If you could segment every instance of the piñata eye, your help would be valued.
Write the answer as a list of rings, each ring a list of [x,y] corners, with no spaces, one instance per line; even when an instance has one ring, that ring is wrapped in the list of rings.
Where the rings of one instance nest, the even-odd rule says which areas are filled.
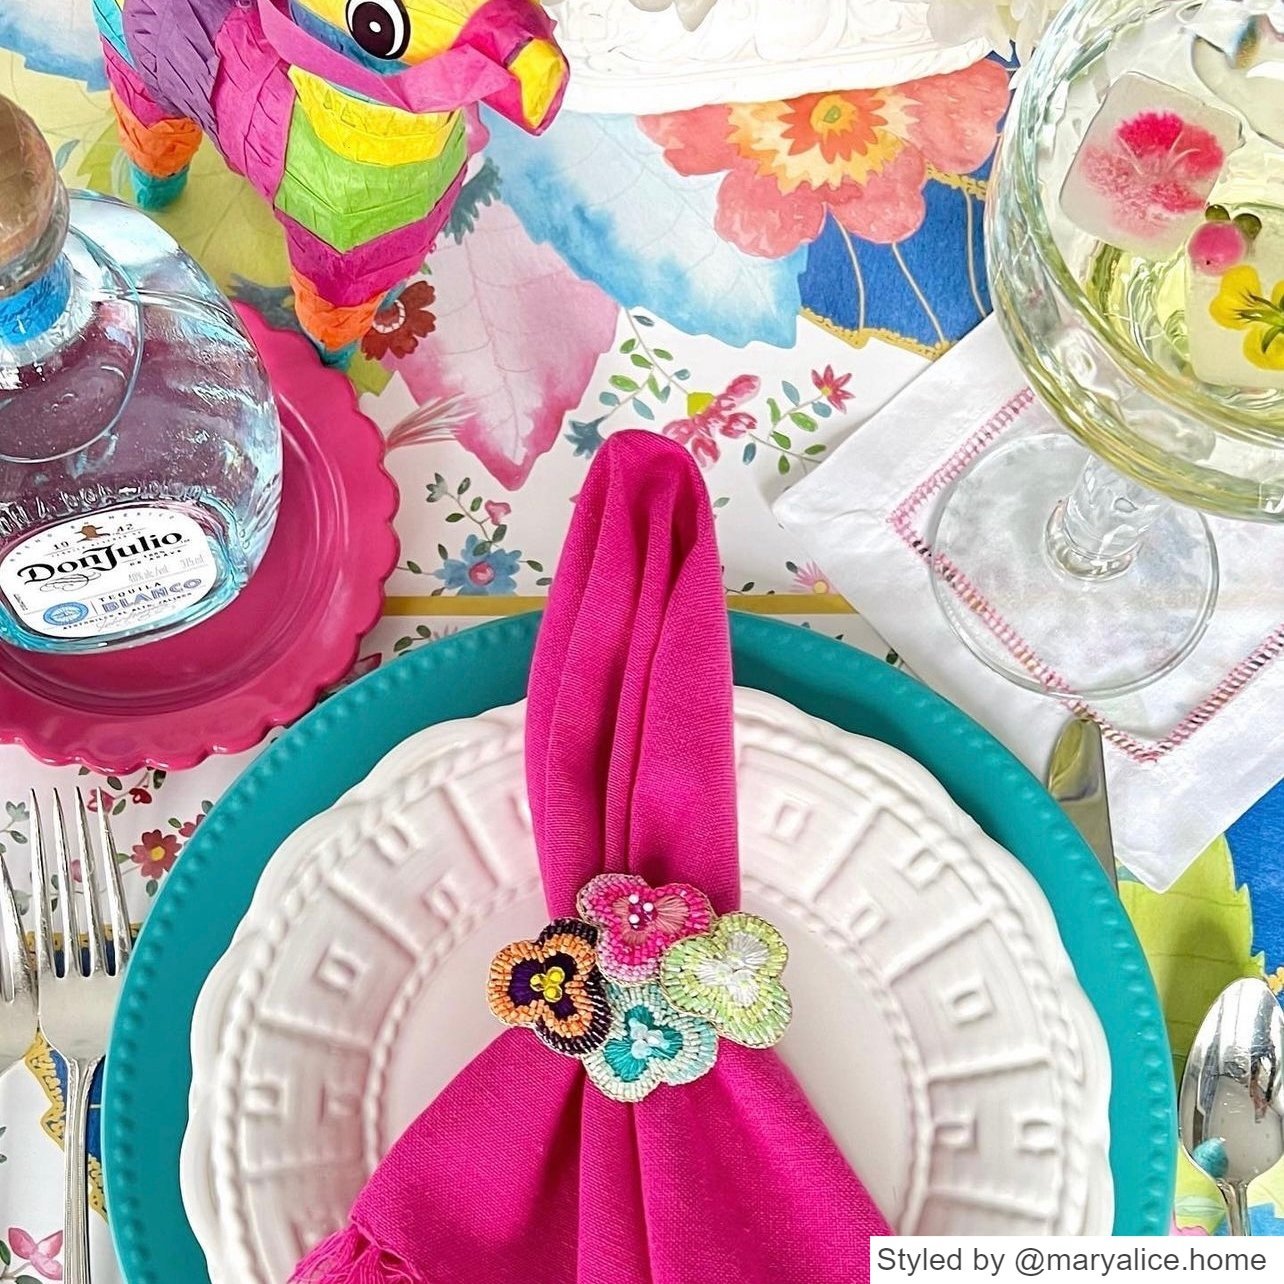
[[[410,21],[400,0],[348,0],[345,13],[346,24],[352,37],[363,50],[374,57],[391,60],[400,58],[407,48],[410,37]]]

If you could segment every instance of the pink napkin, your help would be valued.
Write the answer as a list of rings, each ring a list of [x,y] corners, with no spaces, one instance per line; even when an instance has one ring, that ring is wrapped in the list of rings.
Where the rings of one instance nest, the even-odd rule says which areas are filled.
[[[399,1140],[354,1204],[349,1228],[324,1243],[297,1268],[295,1281],[362,1284],[768,1284],[850,1284],[868,1280],[868,1239],[889,1227],[776,1053],[750,1050],[723,1039],[714,1070],[692,1084],[660,1088],[635,1106],[611,1101],[589,1083],[581,1063],[552,1051],[527,1030],[508,1029],[465,1069]],[[538,641],[530,682],[526,748],[528,789],[550,916],[574,917],[576,891],[601,872],[633,871],[652,883],[693,882],[722,914],[739,906],[730,644],[712,514],[699,470],[684,450],[659,436],[629,431],[614,435],[599,453],[582,490]]]

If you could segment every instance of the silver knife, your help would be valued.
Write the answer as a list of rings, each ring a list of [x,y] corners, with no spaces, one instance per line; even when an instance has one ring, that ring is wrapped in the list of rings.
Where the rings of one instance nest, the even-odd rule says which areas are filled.
[[[1088,718],[1073,718],[1062,730],[1053,749],[1047,780],[1048,790],[1062,807],[1093,851],[1117,893],[1118,876],[1111,830],[1102,738],[1099,726]]]

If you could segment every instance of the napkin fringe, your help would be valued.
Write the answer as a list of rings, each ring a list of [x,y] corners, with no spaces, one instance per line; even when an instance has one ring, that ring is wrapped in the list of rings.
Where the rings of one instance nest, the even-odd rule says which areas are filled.
[[[290,1284],[430,1284],[399,1258],[369,1241],[359,1229],[350,1227],[325,1239],[297,1265]]]

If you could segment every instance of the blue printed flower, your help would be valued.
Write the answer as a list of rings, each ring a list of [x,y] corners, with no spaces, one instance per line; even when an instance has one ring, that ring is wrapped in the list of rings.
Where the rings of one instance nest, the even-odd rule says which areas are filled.
[[[566,440],[574,446],[574,456],[592,458],[602,446],[605,440],[600,431],[600,426],[604,420],[605,416],[591,421],[570,421],[569,430],[566,434]]]
[[[679,1085],[689,1083],[705,1075],[715,1064],[717,1053],[717,1034],[708,1022],[675,1009],[656,983],[624,986],[608,983],[607,992],[612,1014],[611,1029],[603,1045],[582,1058],[590,1079],[608,1098],[625,1102],[639,1102],[661,1084]]]
[[[516,593],[517,586],[515,578],[521,566],[521,552],[494,548],[475,534],[468,536],[459,559],[448,559],[433,575],[442,581],[446,589],[456,591],[462,596],[503,595]]]

